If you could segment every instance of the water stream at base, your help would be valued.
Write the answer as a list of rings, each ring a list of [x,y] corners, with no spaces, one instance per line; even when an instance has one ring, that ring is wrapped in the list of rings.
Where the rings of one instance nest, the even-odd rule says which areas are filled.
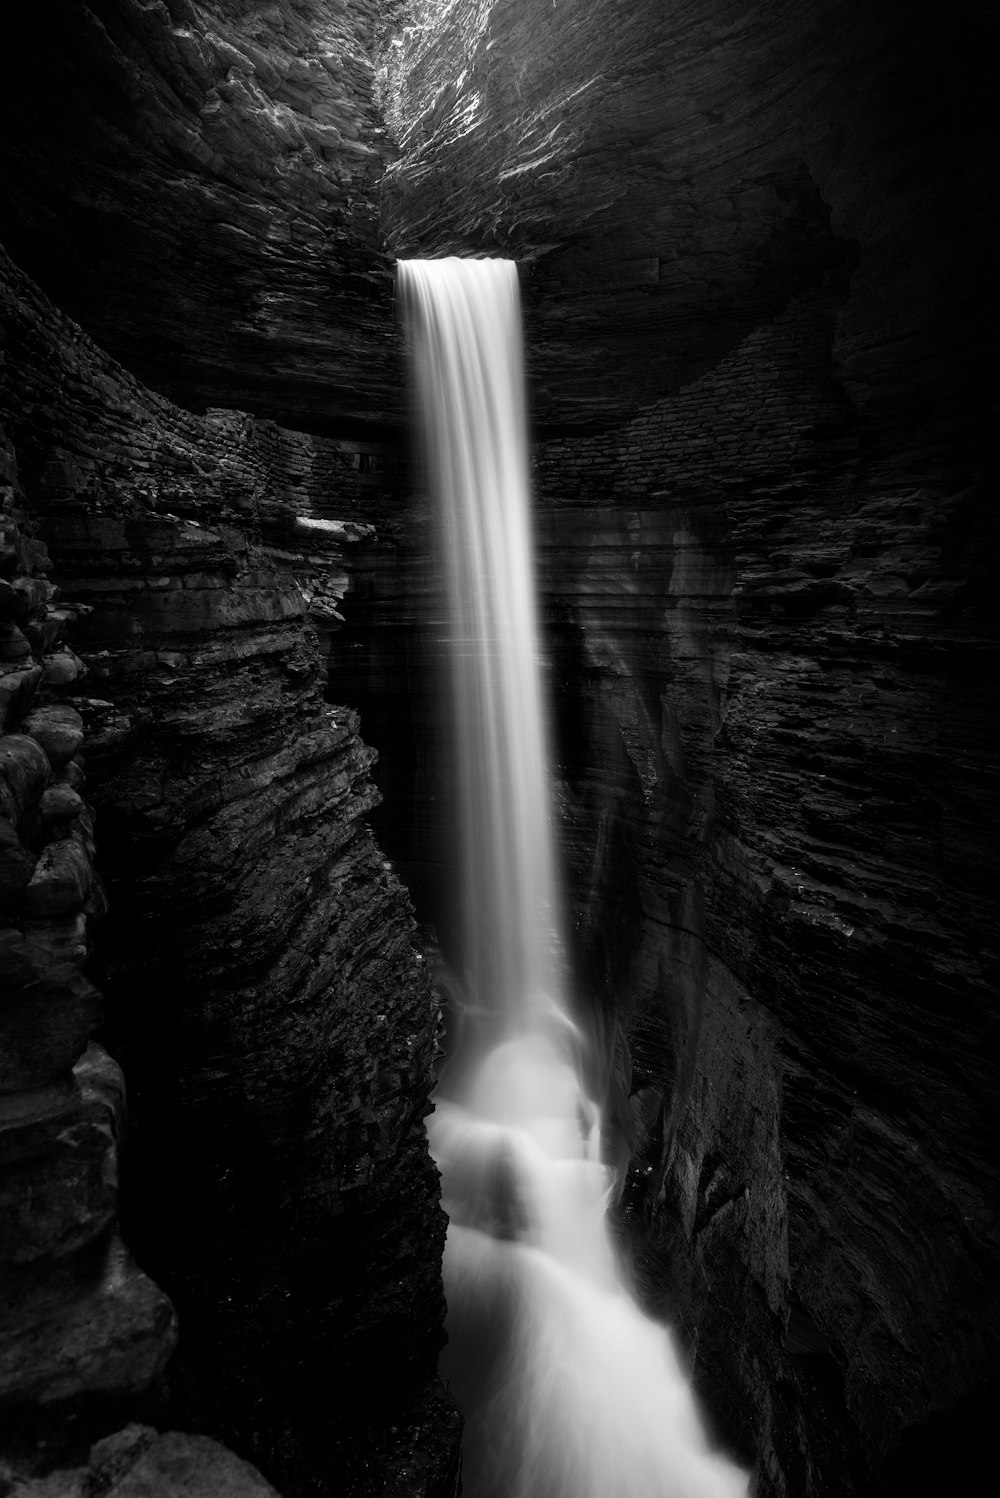
[[[514,261],[443,259],[398,262],[399,288],[414,358],[416,394],[431,489],[437,506],[447,595],[458,788],[459,891],[464,1025],[438,1090],[428,1131],[450,1220],[444,1265],[449,1341],[441,1368],[466,1415],[464,1498],[747,1498],[747,1475],[711,1449],[667,1329],[642,1314],[629,1293],[604,1220],[613,1182],[601,1155],[601,1116],[582,1083],[584,1042],[570,1010],[559,925],[561,902],[550,814],[550,772],[540,676],[531,536],[519,287]]]

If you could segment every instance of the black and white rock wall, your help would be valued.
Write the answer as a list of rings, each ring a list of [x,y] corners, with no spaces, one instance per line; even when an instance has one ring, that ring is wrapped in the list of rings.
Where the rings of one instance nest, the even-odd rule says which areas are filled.
[[[11,95],[18,126],[5,154],[5,230],[21,263],[3,258],[0,387],[11,482],[4,698],[16,786],[4,866],[11,882],[8,974],[20,985],[6,1036],[50,1070],[11,1073],[13,1239],[42,1187],[84,1226],[30,1210],[47,1300],[14,1294],[20,1320],[4,1389],[13,1473],[43,1480],[53,1463],[87,1484],[89,1441],[135,1415],[217,1435],[262,1466],[285,1492],[452,1491],[459,1417],[433,1380],[443,1312],[439,1260],[445,1226],[424,1134],[439,1020],[406,895],[365,825],[378,797],[354,711],[326,700],[351,546],[379,546],[374,527],[341,516],[395,480],[369,430],[383,415],[362,392],[367,379],[389,410],[400,377],[371,200],[371,9],[210,7],[66,6],[50,19],[49,67],[35,89],[19,74]],[[287,364],[276,325],[234,358],[245,280],[234,244],[259,266],[259,302],[300,323],[300,358],[336,438],[309,433],[308,401],[285,389],[297,431],[221,407]],[[102,1341],[103,1281],[77,1384],[35,1354],[78,1306],[66,1259],[79,1240],[91,1257],[111,1240],[115,1321]],[[120,1197],[114,1188],[124,1111],[120,1073],[87,1042],[96,1032],[124,1070],[130,1123]],[[53,715],[74,729],[73,745],[44,768],[43,729]],[[68,1167],[53,1140],[75,1107],[84,1133]],[[331,250],[357,192],[349,273]],[[360,375],[319,371],[304,345],[313,339]],[[82,743],[88,805],[62,784]],[[134,1255],[171,1299],[135,1269],[109,1235],[117,1221]],[[45,1442],[25,1469],[18,1441],[36,1422]],[[49,953],[52,922],[72,927],[72,953]],[[75,818],[42,815],[57,796],[74,799]],[[291,246],[284,287],[273,244]],[[45,971],[20,970],[42,942]],[[51,1071],[66,1119],[48,1107]],[[74,655],[61,641],[75,614]],[[138,375],[188,402],[177,406]],[[233,52],[237,33],[255,56]]]
[[[681,1327],[721,1431],[757,1469],[761,1495],[916,1494],[958,1484],[995,1393],[997,1245],[992,1166],[996,1121],[996,529],[984,331],[991,299],[986,235],[995,187],[987,114],[997,30],[989,6],[732,1],[286,0],[60,0],[24,15],[24,45],[9,73],[0,164],[4,363],[0,368],[10,535],[0,688],[17,754],[37,763],[5,823],[3,916],[13,975],[39,920],[89,924],[60,973],[56,1070],[6,1081],[14,1179],[63,1181],[39,1091],[54,1085],[94,1145],[71,1225],[47,1216],[33,1275],[115,1241],[120,1090],[72,1081],[95,1035],[123,1069],[131,1120],[119,1199],[124,1241],[177,1308],[179,1351],[158,1375],[172,1336],[166,1299],[137,1277],[159,1318],[144,1368],[165,1420],[227,1439],[288,1493],[322,1490],[333,1461],[352,1492],[446,1493],[454,1483],[455,1420],[429,1381],[440,1336],[440,1211],[422,1137],[437,1022],[403,890],[364,826],[369,815],[427,919],[440,877],[441,739],[435,726],[424,504],[402,435],[404,368],[391,294],[395,254],[504,253],[519,258],[526,300],[542,579],[561,761],[559,799],[573,893],[578,987],[631,1100],[621,1128],[637,1144],[622,1209],[646,1297]],[[27,718],[36,708],[80,729],[87,779],[39,754]],[[62,858],[76,870],[41,916],[23,903]],[[11,1011],[17,1036],[48,1037],[35,989]],[[380,748],[381,812],[364,740]],[[67,1469],[106,1471],[87,1445]],[[93,860],[110,904],[99,921]]]
[[[563,820],[575,895],[581,985],[629,1061],[638,1148],[625,1202],[649,1296],[686,1329],[699,1381],[768,1494],[926,1491],[976,1464],[983,1438],[950,1439],[949,1420],[968,1431],[994,1389],[996,1251],[991,1163],[996,1117],[996,622],[989,598],[998,547],[987,409],[993,396],[980,320],[989,306],[981,69],[996,36],[984,7],[968,7],[946,27],[936,5],[882,7],[869,17],[848,6],[564,3],[537,8],[499,2],[453,6],[400,40],[386,72],[387,110],[404,148],[382,184],[386,228],[399,252],[512,253],[523,261],[536,426],[535,490],[564,768]]]

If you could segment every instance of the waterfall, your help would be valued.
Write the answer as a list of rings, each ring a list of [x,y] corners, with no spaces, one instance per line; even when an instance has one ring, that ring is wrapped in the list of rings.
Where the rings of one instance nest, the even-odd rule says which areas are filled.
[[[448,612],[459,813],[460,974],[464,992],[465,1028],[438,1090],[428,1132],[450,1221],[444,1265],[449,1341],[441,1369],[465,1411],[464,1488],[465,1498],[746,1498],[746,1476],[710,1448],[668,1332],[640,1311],[630,1296],[604,1221],[612,1183],[601,1157],[601,1111],[585,1093],[582,1077],[583,1040],[570,1011],[559,924],[561,907],[550,808],[550,772],[539,666],[531,536],[519,288],[516,265],[508,260],[399,261],[399,289],[414,356],[416,392],[430,485],[438,510]]]

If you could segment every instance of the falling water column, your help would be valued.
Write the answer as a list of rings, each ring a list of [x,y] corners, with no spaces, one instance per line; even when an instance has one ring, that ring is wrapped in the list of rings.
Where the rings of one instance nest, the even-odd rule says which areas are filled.
[[[582,1086],[579,1035],[567,1010],[560,946],[555,934],[558,911],[531,564],[517,273],[511,262],[443,260],[399,264],[403,303],[416,347],[417,384],[431,485],[442,514],[461,787],[461,895],[464,935],[463,969],[476,1040],[443,1080],[428,1131],[450,1220],[444,1267],[450,1345],[441,1368],[466,1412],[465,1498],[746,1498],[745,1475],[710,1450],[666,1329],[644,1316],[627,1293],[605,1226],[609,1173],[599,1158],[600,1114]]]
[[[518,277],[511,260],[448,260],[399,262],[400,287],[416,344],[417,388],[431,486],[439,506],[450,620],[454,715],[460,792],[461,896],[465,978],[472,1003],[496,1016],[497,1037],[565,1006],[557,924],[558,905],[549,810],[549,774],[538,666],[534,576],[531,542]]]

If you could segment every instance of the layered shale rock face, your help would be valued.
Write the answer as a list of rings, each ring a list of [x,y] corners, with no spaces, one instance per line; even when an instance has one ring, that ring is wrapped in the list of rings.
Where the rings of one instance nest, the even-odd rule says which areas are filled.
[[[698,1379],[731,1440],[757,1465],[762,1494],[927,1491],[982,1453],[973,1431],[995,1388],[997,1244],[989,1161],[998,1087],[989,995],[996,989],[995,629],[987,603],[998,550],[984,439],[989,382],[975,327],[985,282],[985,197],[975,77],[991,34],[971,6],[962,12],[962,69],[928,5],[889,6],[864,19],[850,6],[692,2],[666,6],[561,0],[554,6],[471,3],[417,7],[384,72],[385,107],[403,146],[382,187],[386,224],[398,253],[513,253],[524,262],[537,427],[535,481],[563,769],[562,808],[575,894],[581,987],[620,1071],[630,1068],[636,1154],[624,1200],[649,1298],[687,1332]]]
[[[737,1399],[745,1437],[771,1429],[782,1473],[773,1484],[826,1492],[839,1459],[807,1416],[788,1414],[800,1396],[810,1412],[844,1401],[863,1461],[874,1464],[931,1404],[978,1388],[990,1375],[988,1160],[993,1058],[984,1046],[993,967],[987,944],[995,884],[984,890],[976,871],[991,861],[991,687],[978,670],[991,653],[982,607],[991,539],[982,490],[869,469],[830,475],[815,416],[837,412],[821,352],[833,319],[799,305],[719,372],[613,436],[553,444],[538,483],[550,495],[586,469],[585,481],[543,523],[556,545],[550,585],[568,716],[570,839],[589,961],[599,988],[625,1010],[644,1139],[631,1183],[635,1212],[653,1224],[650,1269],[697,1326],[701,1363],[718,1398]],[[751,422],[738,458],[679,433],[715,429],[735,381]],[[604,496],[632,489],[627,509],[608,512]],[[732,1344],[733,1317],[745,1327],[745,1348]]]
[[[998,1087],[988,994],[995,990],[995,508],[984,500],[984,375],[975,339],[985,287],[990,18],[969,0],[941,24],[934,5],[732,0],[282,0],[57,0],[20,16],[27,49],[8,71],[0,174],[4,363],[0,366],[5,542],[0,576],[2,945],[9,967],[0,1147],[10,1168],[0,1255],[17,1323],[1,1386],[15,1416],[155,1384],[174,1337],[167,1298],[125,1255],[114,1225],[178,1310],[181,1337],[151,1414],[226,1438],[287,1492],[435,1493],[454,1487],[455,1417],[428,1385],[440,1333],[440,1211],[422,1134],[437,1022],[404,895],[364,826],[376,798],[351,703],[382,752],[392,840],[423,901],[438,877],[444,785],[425,630],[425,517],[382,433],[400,422],[402,370],[378,215],[396,254],[508,253],[523,263],[536,435],[535,478],[581,995],[631,1100],[616,1120],[636,1150],[622,1200],[647,1298],[681,1326],[725,1436],[757,1467],[761,1495],[915,1494],[956,1484],[995,1394],[997,1245],[989,1161]],[[66,1466],[67,1491],[137,1491],[200,1467],[223,1492],[225,1459],[131,1426],[105,1446],[89,1417]],[[132,1119],[119,1201],[122,1082]]]
[[[357,433],[359,423],[382,423],[396,411],[399,374],[387,274],[376,218],[374,190],[390,153],[372,98],[373,50],[395,6],[370,0],[305,0],[261,6],[246,0],[60,0],[19,17],[17,54],[12,53],[0,179],[0,243],[106,349],[147,383],[187,405],[236,407],[302,427]]]
[[[926,426],[930,397],[960,412],[977,387],[954,376],[974,295],[968,276],[986,277],[985,246],[973,236],[992,180],[984,160],[984,103],[977,90],[995,36],[981,6],[961,6],[961,43],[938,36],[934,4],[889,5],[863,26],[839,0],[805,8],[785,0],[750,7],[737,0],[688,0],[682,4],[642,6],[619,0],[566,0],[541,8],[494,0],[447,5],[429,0],[412,8],[424,21],[390,49],[383,85],[384,106],[403,147],[380,187],[385,225],[397,253],[510,253],[528,264],[538,425],[607,423],[704,373],[799,291],[866,248],[838,327],[838,373],[848,393],[872,405],[886,386],[883,418],[910,431],[915,413]]]
[[[352,549],[377,559],[389,541],[378,500],[399,482],[392,463],[371,439],[373,428],[397,419],[401,373],[373,189],[388,155],[372,94],[373,51],[393,8],[361,1],[267,5],[134,0],[58,4],[22,27],[26,65],[12,71],[0,232],[14,258],[2,260],[2,416],[20,482],[11,523],[19,526],[4,677],[19,754],[39,760],[11,816],[11,919],[17,955],[47,912],[21,906],[69,848],[72,878],[58,917],[73,926],[61,1007],[44,1005],[48,969],[14,1016],[22,1034],[55,1038],[57,1102],[90,1119],[93,1147],[83,1164],[101,1184],[90,1237],[104,1245],[116,1212],[113,1138],[121,1121],[120,1075],[100,1052],[73,1083],[68,1074],[99,1019],[94,987],[83,977],[83,918],[95,903],[91,812],[48,803],[77,794],[73,751],[43,767],[40,712],[71,726],[85,753],[98,865],[111,912],[89,934],[89,971],[109,1001],[102,1038],[125,1070],[131,1113],[121,1215],[124,1238],[178,1311],[179,1348],[142,1413],[224,1438],[256,1459],[285,1492],[451,1492],[456,1462],[457,1413],[431,1382],[444,1312],[438,1274],[444,1223],[422,1127],[437,1042],[438,1011],[414,940],[409,901],[366,828],[377,798],[356,719],[347,707],[331,707],[326,688],[341,675],[346,559]],[[76,1440],[64,1482],[101,1491],[128,1469],[127,1484],[193,1482],[190,1456],[150,1446],[148,1432],[112,1456]],[[68,1391],[40,1363],[13,1416],[23,1426],[34,1402],[64,1407]],[[173,1322],[164,1294],[134,1274],[162,1323],[144,1380],[154,1377],[169,1351]],[[31,1169],[66,1176],[46,1115]],[[63,1255],[61,1227],[40,1222],[39,1256]],[[25,1151],[27,1117],[13,1116],[11,1149]],[[73,649],[61,649],[63,624],[77,614]]]
[[[15,450],[2,435],[3,518],[0,722],[0,954],[4,994],[0,1020],[0,1288],[4,1304],[4,1338],[0,1364],[0,1483],[27,1498],[85,1498],[97,1491],[121,1498],[149,1491],[233,1498],[262,1498],[275,1492],[254,1469],[206,1438],[131,1426],[91,1443],[92,1431],[107,1427],[158,1379],[177,1344],[177,1320],[168,1298],[137,1266],[117,1231],[126,1107],[122,1070],[90,1036],[103,1018],[103,1000],[84,970],[93,923],[107,907],[95,866],[94,820],[81,750],[93,748],[79,709],[85,668],[67,638],[90,608],[66,603],[49,577],[53,567],[19,477]]]
[[[143,1264],[170,1293],[180,1314],[181,1344],[168,1369],[168,1417],[221,1435],[260,1463],[289,1492],[326,1491],[335,1474],[345,1491],[448,1491],[456,1430],[452,1407],[431,1388],[442,1315],[439,1261],[444,1224],[422,1125],[436,1048],[437,1014],[405,895],[362,820],[377,800],[354,713],[325,702],[326,672],[309,611],[329,630],[339,622],[344,550],[370,539],[371,527],[332,519],[338,488],[356,504],[361,481],[360,445],[302,437],[230,412],[196,418],[143,389],[4,261],[2,397],[32,524],[48,546],[14,536],[11,556],[50,570],[80,614],[74,646],[87,665],[84,692],[73,679],[79,660],[64,649],[38,665],[27,653],[35,627],[56,644],[65,607],[36,622],[27,605],[54,590],[18,574],[8,588],[31,627],[9,626],[8,654],[27,639],[12,680],[15,809],[23,876],[13,895],[14,942],[43,944],[54,919],[78,965],[65,975],[66,1006],[44,1076],[12,1079],[21,1088],[67,1073],[97,1019],[80,966],[91,822],[73,787],[73,753],[83,741],[110,912],[95,934],[97,969],[110,1006],[107,1042],[126,1070],[130,1092],[129,1170],[123,1204],[126,1236]],[[56,1099],[112,1149],[117,1071],[92,1053]],[[67,704],[33,706],[26,695],[36,678],[70,683]],[[77,1237],[105,1235],[115,1210],[112,1180]],[[35,1036],[46,997],[30,973],[21,1030]],[[71,1393],[40,1364],[29,1396],[49,1402]],[[69,1251],[43,1221],[35,1229],[49,1258]],[[107,1177],[97,1152],[89,1173]]]
[[[52,563],[27,511],[13,445],[2,435],[3,523],[0,586],[0,947],[4,995],[0,1021],[0,1279],[5,1309],[0,1372],[0,1411],[93,1397],[118,1398],[144,1389],[162,1368],[176,1341],[176,1323],[168,1300],[133,1263],[116,1232],[124,1094],[121,1070],[91,1038],[101,1019],[101,997],[83,970],[90,923],[104,908],[103,890],[94,868],[93,813],[83,796],[86,786],[80,751],[85,740],[83,719],[66,695],[77,689],[83,666],[66,637],[84,611],[65,604],[49,579]]]

